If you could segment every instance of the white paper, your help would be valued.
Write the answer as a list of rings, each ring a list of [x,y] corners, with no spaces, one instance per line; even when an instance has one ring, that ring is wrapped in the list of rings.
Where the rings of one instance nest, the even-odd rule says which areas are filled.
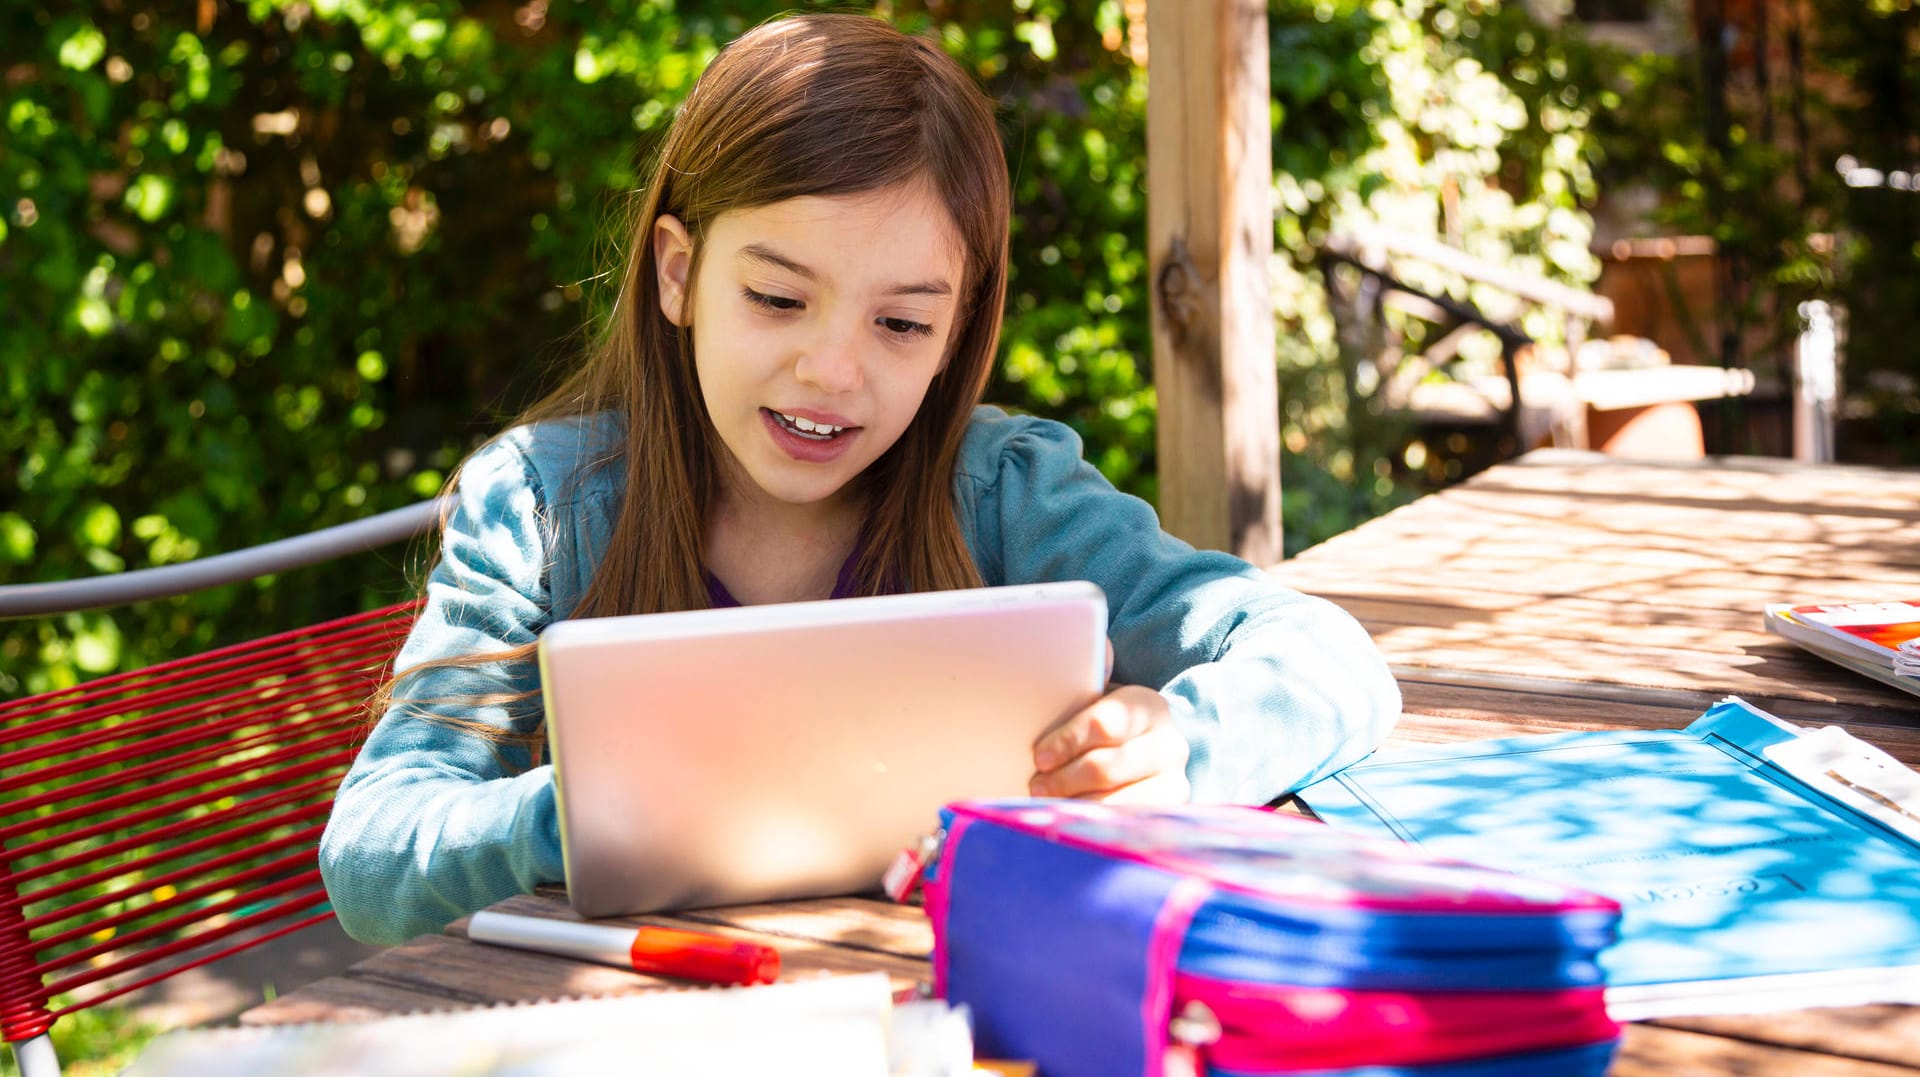
[[[885,974],[872,973],[745,988],[694,990],[508,1005],[343,1023],[175,1032],[157,1039],[124,1073],[128,1077],[382,1077],[557,1077],[588,1073],[709,1074],[784,1074],[886,1077],[895,1070],[888,1057],[893,994]],[[951,1050],[954,1025],[930,1020],[912,1025],[935,1030]],[[906,1072],[929,1077],[948,1077],[945,1069],[923,1066]],[[902,1059],[924,1058],[909,1042],[895,1046]]]

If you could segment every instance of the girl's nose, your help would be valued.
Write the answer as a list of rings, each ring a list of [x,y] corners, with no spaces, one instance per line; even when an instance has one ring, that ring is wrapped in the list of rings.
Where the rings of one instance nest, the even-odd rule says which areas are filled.
[[[801,354],[795,363],[795,376],[802,382],[830,393],[844,393],[856,390],[863,384],[863,372],[856,336],[842,328],[820,334]]]

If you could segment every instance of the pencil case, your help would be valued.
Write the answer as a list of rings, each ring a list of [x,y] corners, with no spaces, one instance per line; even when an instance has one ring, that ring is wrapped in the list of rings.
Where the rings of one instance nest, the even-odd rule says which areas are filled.
[[[941,813],[942,828],[902,860],[889,883],[923,879],[934,936],[934,993],[970,1008],[981,1055],[1031,1060],[1049,1077],[1163,1074],[1171,1051],[1199,1058],[1201,1072],[1221,1077],[1505,1077],[1523,1074],[1604,1074],[1620,1031],[1605,1012],[1597,953],[1616,938],[1620,907],[1601,895],[1436,858],[1399,843],[1338,831],[1304,818],[1234,805],[1131,809],[1062,799],[956,802]]]

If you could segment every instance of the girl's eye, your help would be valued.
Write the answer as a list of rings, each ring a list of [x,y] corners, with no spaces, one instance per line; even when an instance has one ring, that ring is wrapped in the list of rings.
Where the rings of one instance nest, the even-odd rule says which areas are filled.
[[[895,335],[905,337],[921,337],[930,336],[933,330],[930,324],[915,322],[907,319],[887,317],[878,319],[879,324],[889,332]]]
[[[787,312],[800,309],[803,305],[800,300],[785,296],[765,294],[750,288],[743,288],[742,292],[747,301],[755,305],[771,311]]]

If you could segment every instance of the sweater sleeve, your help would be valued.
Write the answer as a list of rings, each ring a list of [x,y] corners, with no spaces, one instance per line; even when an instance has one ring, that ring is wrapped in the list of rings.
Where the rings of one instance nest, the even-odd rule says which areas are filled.
[[[320,844],[320,869],[339,921],[351,936],[370,943],[394,943],[440,928],[457,917],[563,876],[551,766],[538,765],[526,749],[492,740],[472,727],[529,734],[541,721],[536,661],[530,656],[522,660],[430,669],[401,678],[393,704],[379,720],[343,782]],[[536,474],[513,441],[503,437],[475,454],[464,468],[422,610],[396,662],[399,671],[435,659],[491,654],[533,643],[552,610],[547,589],[548,539],[542,525],[549,508]]]
[[[1151,505],[1115,489],[1082,457],[1079,437],[1058,422],[1003,418],[986,420],[999,451],[984,454],[992,464],[967,478],[975,484],[976,557],[989,584],[1087,579],[1107,593],[1117,681],[1159,688],[1190,747],[1189,776],[1195,800],[1264,803],[1353,763],[1382,741],[1400,715],[1400,693],[1383,659],[1359,623],[1335,605],[1281,585],[1226,553],[1198,551],[1162,531]]]

